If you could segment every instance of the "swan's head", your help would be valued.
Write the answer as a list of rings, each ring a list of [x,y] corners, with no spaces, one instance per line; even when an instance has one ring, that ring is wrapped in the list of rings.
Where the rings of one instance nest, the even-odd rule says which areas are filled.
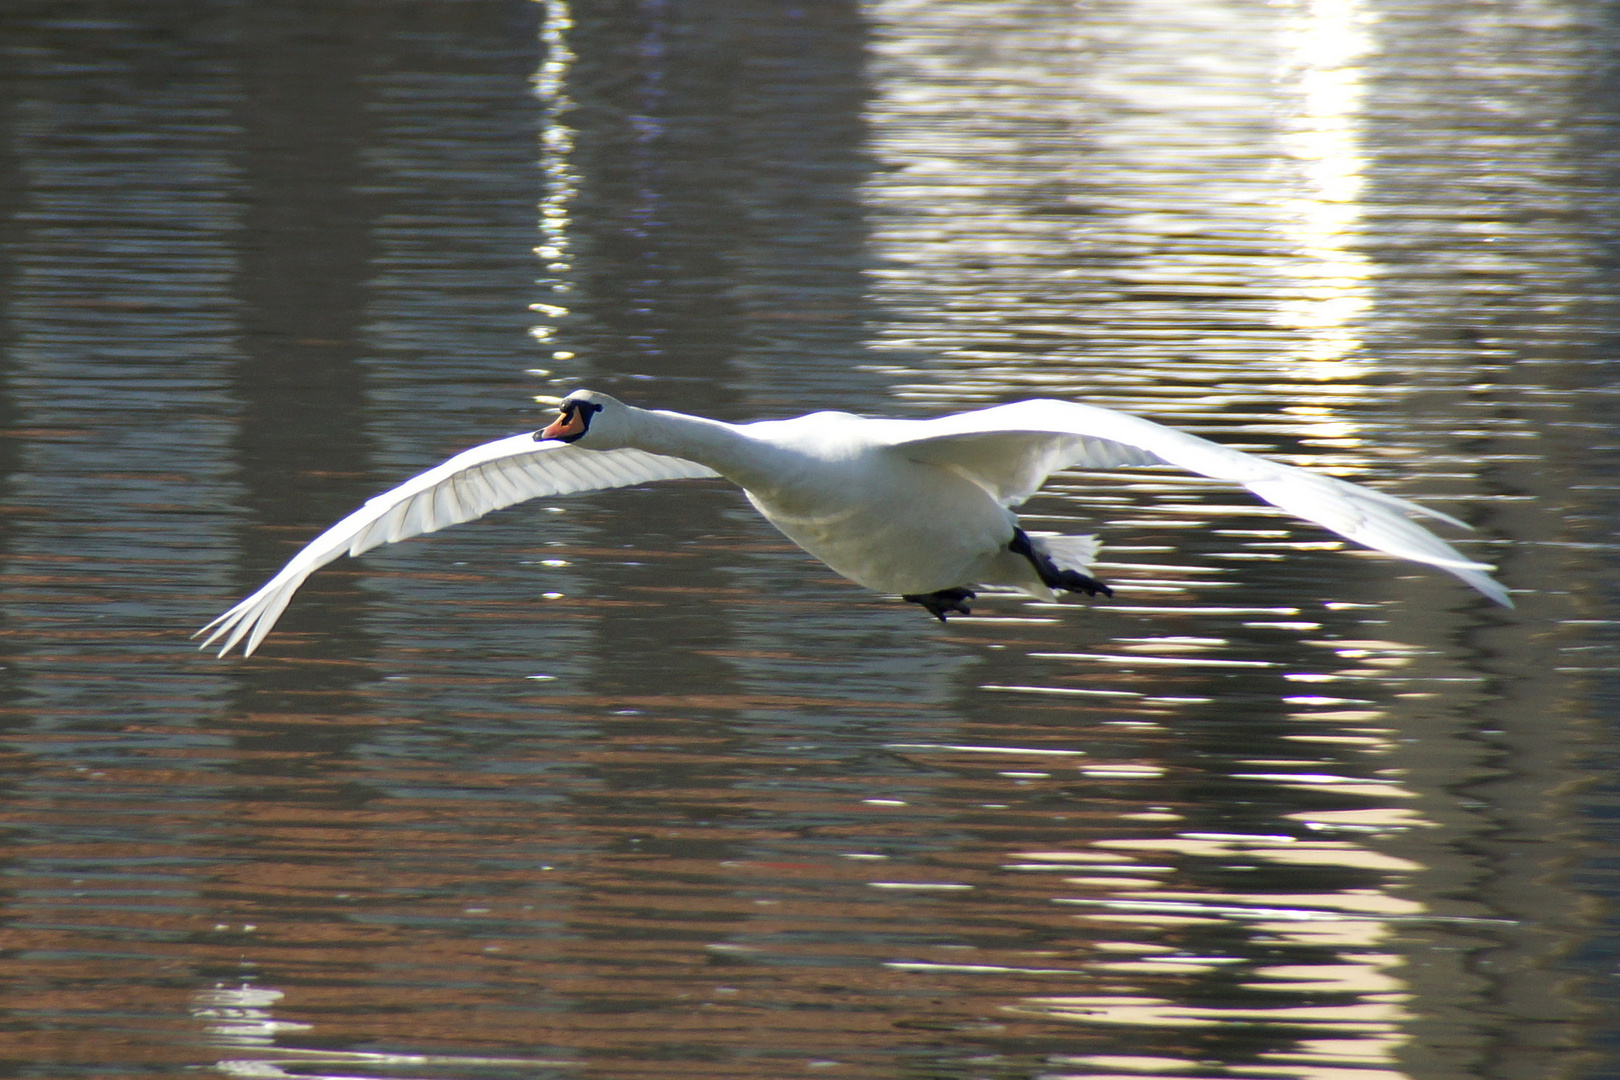
[[[578,444],[586,448],[600,450],[619,448],[625,445],[630,426],[630,408],[607,394],[584,389],[574,391],[560,401],[558,418],[534,436],[536,440],[552,440]]]

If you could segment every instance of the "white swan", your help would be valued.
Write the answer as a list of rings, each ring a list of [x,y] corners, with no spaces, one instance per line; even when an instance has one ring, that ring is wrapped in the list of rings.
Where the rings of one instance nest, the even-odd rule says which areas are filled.
[[[243,655],[254,653],[307,576],[338,557],[456,524],[528,499],[674,479],[721,476],[741,486],[757,511],[799,546],[857,584],[919,603],[943,621],[949,611],[965,613],[975,585],[1008,587],[1050,601],[1056,591],[1108,593],[1108,588],[1084,573],[1097,548],[1095,537],[1029,537],[1009,508],[1026,500],[1056,470],[1169,464],[1246,487],[1260,498],[1370,548],[1447,570],[1493,600],[1512,607],[1507,591],[1485,573],[1493,567],[1469,560],[1409,518],[1420,514],[1468,527],[1446,514],[1345,481],[1259,458],[1141,418],[1101,407],[1056,400],[1030,400],[927,420],[870,419],[836,411],[737,425],[672,412],[637,409],[599,392],[579,389],[562,400],[558,418],[545,429],[477,446],[375,498],[313,540],[264,586],[200,630],[204,649],[223,639],[220,656],[242,643]]]

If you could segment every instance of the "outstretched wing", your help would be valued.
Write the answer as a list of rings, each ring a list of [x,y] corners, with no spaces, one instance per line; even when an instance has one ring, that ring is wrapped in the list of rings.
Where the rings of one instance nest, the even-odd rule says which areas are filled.
[[[200,647],[207,648],[222,638],[221,656],[245,640],[242,654],[251,656],[279,618],[295,592],[315,570],[345,554],[356,555],[372,548],[478,518],[498,509],[533,498],[626,486],[652,481],[716,476],[715,471],[691,461],[629,449],[594,451],[555,441],[537,442],[532,434],[521,434],[474,447],[376,497],[311,541],[260,589],[198,631],[208,635]]]
[[[1205,476],[1242,485],[1267,502],[1375,550],[1446,570],[1495,601],[1512,607],[1507,591],[1486,573],[1494,567],[1471,560],[1412,520],[1413,516],[1429,516],[1467,529],[1467,524],[1438,511],[1349,482],[1244,453],[1143,418],[1105,408],[1055,400],[1031,400],[930,420],[897,422],[892,447],[909,458],[950,468],[973,480],[1009,506],[1029,498],[1054,470],[1077,466],[1095,468],[1168,464]]]

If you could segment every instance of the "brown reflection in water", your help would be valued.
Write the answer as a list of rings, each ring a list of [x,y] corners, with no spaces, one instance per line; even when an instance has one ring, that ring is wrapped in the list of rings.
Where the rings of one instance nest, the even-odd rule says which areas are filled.
[[[176,935],[143,947],[147,956],[203,965],[221,984],[198,1001],[202,1029],[232,1058],[322,1060],[309,1040],[345,1035],[348,1048],[404,1046],[460,1060],[589,1057],[599,1069],[679,1076],[694,1053],[719,1075],[758,1075],[765,1062],[841,1061],[858,1075],[892,1069],[897,1046],[927,1056],[930,1045],[1115,1056],[1115,1039],[1062,1033],[1075,1000],[1153,995],[1177,1015],[1202,1016],[1197,997],[1275,982],[1285,993],[1306,966],[1339,997],[1382,993],[1351,961],[1381,944],[1375,925],[1347,918],[1322,931],[1327,916],[1368,912],[1334,896],[1172,889],[1189,870],[1274,861],[1270,852],[1332,851],[1369,882],[1402,869],[1346,844],[1177,835],[1197,806],[1182,802],[1194,763],[1167,768],[1174,737],[1130,724],[1113,704],[1017,717],[998,710],[948,744],[937,741],[932,708],[895,704],[879,713],[870,759],[838,762],[796,748],[750,718],[759,708],[812,712],[849,706],[847,701],[715,696],[623,698],[518,689],[538,723],[509,729],[499,743],[383,715],[329,720],[359,752],[338,756],[257,742],[258,731],[283,729],[288,716],[243,717],[225,730],[231,750],[137,754],[143,765],[94,778],[102,806],[152,807],[156,790],[207,791],[221,771],[252,775],[255,786],[222,789],[238,809],[230,818],[145,815],[153,834],[188,840],[186,862],[205,870],[194,899],[165,916],[105,894],[55,903],[51,941],[108,927]],[[1144,876],[1168,885],[1149,897],[1181,908],[1110,913],[1095,900],[1134,902]],[[1232,1054],[1219,1039],[1155,1039],[1170,1056]],[[145,858],[146,850],[41,849],[41,859]],[[1309,1015],[1276,1007],[1278,1024],[1334,1030],[1320,1005]],[[242,1046],[243,1024],[291,1050]],[[1265,963],[1247,955],[1256,933],[1274,941]],[[1263,1021],[1267,1009],[1222,1006],[1227,1016]],[[430,740],[408,753],[382,753],[392,740]],[[515,693],[491,679],[482,692],[493,704]],[[120,1052],[97,1040],[78,1042],[84,1054]],[[1163,844],[1120,837],[1121,830],[1171,837]],[[249,1014],[220,1020],[221,1001],[234,1001]]]
[[[35,867],[114,862],[161,867],[161,898],[139,896],[128,873],[110,888],[32,872],[36,926],[10,945],[98,950],[97,935],[140,936],[139,964],[209,972],[211,988],[192,998],[199,1036],[229,1059],[400,1067],[395,1050],[444,1055],[449,1063],[580,1060],[619,1075],[733,1075],[835,1060],[855,1075],[892,1075],[896,1055],[1006,1054],[1009,1067],[1243,1059],[1290,1076],[1385,1063],[1410,1009],[1400,957],[1428,932],[1448,948],[1462,924],[1424,921],[1434,910],[1389,891],[1421,871],[1435,832],[1409,810],[1377,810],[1407,790],[1374,774],[1303,778],[1298,764],[1257,758],[1258,744],[1188,754],[1185,706],[1161,691],[1053,707],[1034,694],[987,693],[1000,704],[940,742],[931,705],[861,705],[873,725],[864,751],[843,740],[806,751],[803,726],[785,733],[756,719],[761,709],[800,717],[850,708],[847,700],[722,695],[604,698],[486,678],[478,690],[489,706],[522,706],[530,719],[481,738],[470,715],[457,727],[381,713],[327,719],[347,754],[261,742],[259,732],[285,730],[288,715],[243,716],[218,731],[229,743],[181,752],[137,748],[123,770],[37,778],[50,801],[12,807],[23,819],[81,830],[133,811],[146,843],[36,845]],[[1265,836],[1248,820],[1216,833],[1208,813],[1258,798],[1290,811],[1305,829]],[[1385,717],[1314,700],[1299,705],[1327,735],[1368,730]],[[82,994],[21,1001],[27,1008],[105,1010],[105,993],[90,983]],[[81,1060],[115,1061],[132,1048],[105,1034],[73,1036]],[[1299,673],[1361,680],[1366,655]],[[1207,669],[1191,669],[1179,690],[1217,690]],[[192,792],[192,814],[161,792]],[[1301,809],[1300,789],[1323,809]]]

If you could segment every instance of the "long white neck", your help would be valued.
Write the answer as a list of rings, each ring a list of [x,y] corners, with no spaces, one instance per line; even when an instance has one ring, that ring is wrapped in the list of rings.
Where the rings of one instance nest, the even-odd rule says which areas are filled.
[[[764,441],[750,437],[742,428],[719,421],[670,411],[634,409],[632,445],[648,452],[682,458],[707,466],[745,489],[758,490],[769,487],[782,462],[776,460],[787,452]]]

